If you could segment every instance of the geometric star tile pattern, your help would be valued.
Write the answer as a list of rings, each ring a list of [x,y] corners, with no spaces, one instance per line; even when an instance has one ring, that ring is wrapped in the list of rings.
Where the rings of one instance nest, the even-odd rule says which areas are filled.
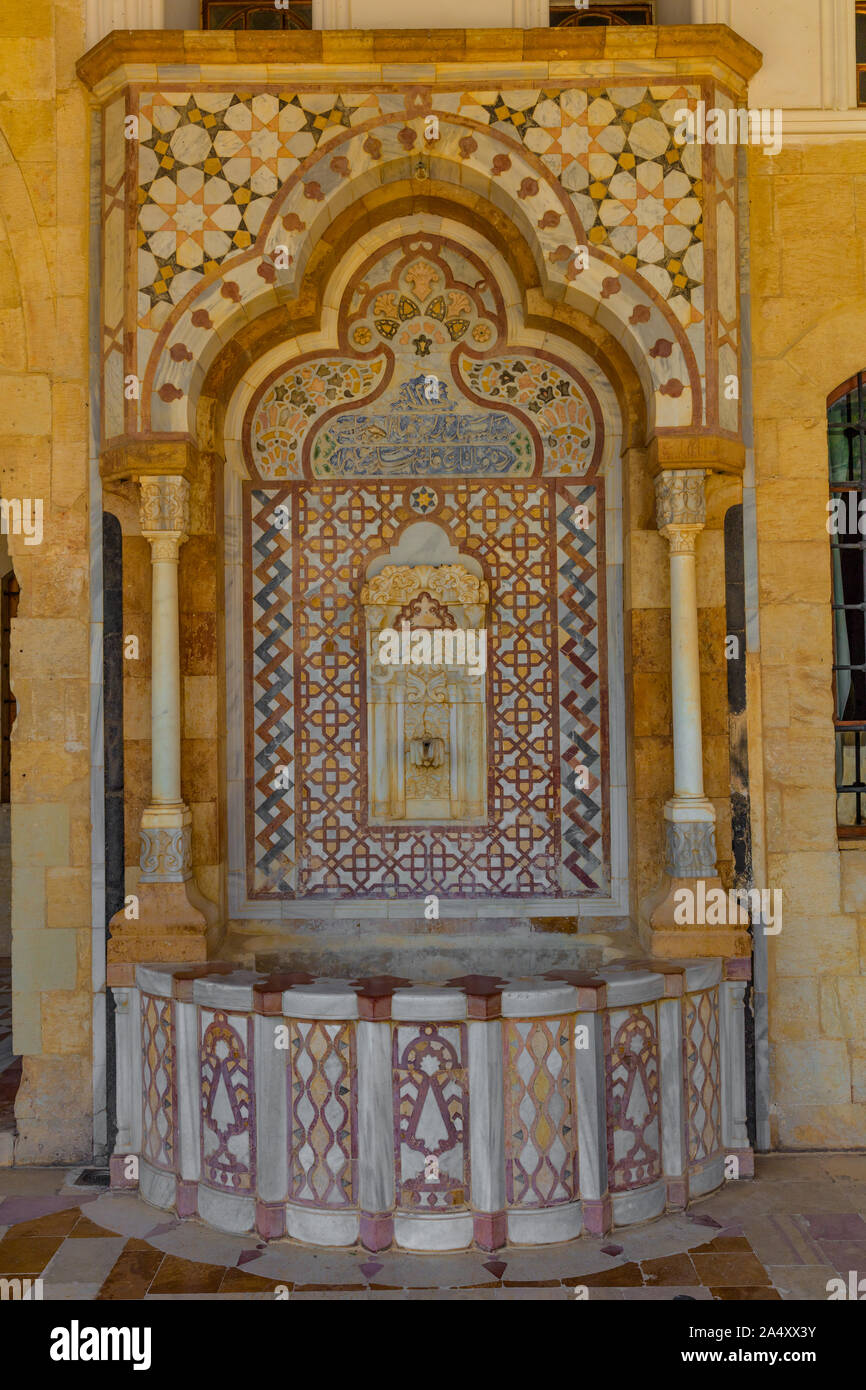
[[[275,193],[293,173],[324,156],[329,177],[349,178],[352,171],[336,145],[330,162],[326,155],[335,133],[367,123],[417,115],[408,92],[200,92],[143,93],[139,111],[138,225],[140,316],[142,327],[158,330],[172,306],[207,274],[253,244]],[[508,143],[524,147],[557,179],[572,201],[589,240],[643,276],[674,309],[684,326],[700,318],[702,309],[703,243],[701,147],[676,143],[677,111],[698,98],[697,87],[642,85],[604,89],[590,86],[558,90],[433,92],[431,111],[492,130],[500,139],[490,157],[490,176],[496,179],[509,168]],[[466,141],[473,147],[472,124],[464,125]],[[370,132],[370,150],[377,146],[374,123]]]
[[[201,276],[215,269],[229,256],[252,246],[274,194],[307,155],[313,153],[324,135],[348,124],[357,107],[338,95],[305,94],[305,106],[296,94],[199,92],[143,95],[140,109],[138,246],[139,250],[139,288],[148,303],[177,302]],[[364,104],[364,117],[375,113]]]
[[[367,824],[366,714],[358,653],[362,640],[355,598],[371,558],[389,549],[411,507],[418,480],[348,484],[291,483],[276,490],[251,488],[246,548],[249,579],[247,628],[253,635],[246,704],[249,714],[248,892],[251,898],[406,898],[433,891],[468,897],[550,897],[605,893],[608,886],[603,839],[602,716],[599,692],[596,524],[600,504],[594,488],[561,481],[492,482],[438,478],[431,516],[491,575],[488,664],[491,740],[487,824],[382,827]],[[589,514],[579,535],[568,520],[579,503]],[[280,509],[290,518],[290,526],[274,524]]]

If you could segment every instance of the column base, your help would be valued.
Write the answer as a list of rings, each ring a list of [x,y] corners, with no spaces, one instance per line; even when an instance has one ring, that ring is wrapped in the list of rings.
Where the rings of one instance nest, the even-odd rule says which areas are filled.
[[[667,886],[656,899],[649,916],[652,954],[661,959],[720,957],[726,959],[737,957],[751,957],[752,946],[747,924],[729,920],[731,899],[719,877],[709,878],[670,878]]]
[[[712,878],[716,872],[715,812],[713,805],[706,797],[680,795],[668,800],[663,809],[665,833],[666,871],[671,878],[682,877]]]
[[[188,882],[138,883],[138,918],[127,919],[124,908],[113,916],[110,923],[111,936],[108,946],[108,965],[168,962],[205,962],[208,956],[207,945],[208,920],[191,899]]]

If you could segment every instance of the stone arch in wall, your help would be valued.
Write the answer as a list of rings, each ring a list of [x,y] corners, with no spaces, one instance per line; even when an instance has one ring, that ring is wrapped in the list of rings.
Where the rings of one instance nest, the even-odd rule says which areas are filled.
[[[446,222],[457,240],[474,237],[507,268],[512,293],[505,311],[542,335],[549,333],[595,361],[614,393],[623,430],[623,448],[642,447],[648,435],[647,404],[639,374],[616,335],[596,317],[544,293],[530,247],[504,213],[467,191],[432,180],[427,186],[408,179],[389,185],[371,210],[363,200],[340,213],[328,229],[328,235],[308,253],[304,274],[292,295],[278,286],[257,313],[236,314],[231,321],[234,332],[218,348],[201,380],[197,374],[194,396],[196,444],[221,454],[225,439],[229,454],[241,438],[234,425],[224,425],[228,403],[236,400],[235,389],[256,363],[306,351],[330,325],[334,339],[335,305],[326,301],[326,286],[335,292],[352,260],[374,251],[387,229],[424,225],[435,232]]]
[[[479,228],[453,217],[419,211],[357,235],[320,289],[324,310],[317,328],[269,345],[226,389],[225,365],[213,365],[199,412],[204,449],[225,460],[228,918],[262,921],[334,913],[345,900],[418,905],[431,890],[447,900],[482,899],[518,916],[575,912],[580,901],[628,911],[622,635],[621,498],[622,406],[635,386],[614,383],[585,347],[527,321],[521,285],[507,259]],[[481,824],[383,826],[370,820],[361,593],[365,577],[423,518],[436,524],[452,549],[472,556],[490,591],[489,813]],[[419,547],[413,563],[442,563]]]

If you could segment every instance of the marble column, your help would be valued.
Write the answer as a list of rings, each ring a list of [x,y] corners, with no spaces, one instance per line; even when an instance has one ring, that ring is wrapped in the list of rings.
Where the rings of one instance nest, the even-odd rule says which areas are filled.
[[[190,812],[181,799],[180,777],[180,665],[178,586],[179,548],[187,538],[189,522],[189,483],[181,476],[142,477],[140,515],[142,534],[150,543],[152,572],[151,693],[151,797],[141,822],[141,883],[185,882],[191,877]]]
[[[674,470],[661,472],[656,479],[657,528],[668,540],[670,569],[672,704],[674,759],[674,795],[664,806],[667,874],[677,879],[716,877],[715,810],[704,793],[695,541],[705,524],[704,470]]]
[[[109,949],[110,983],[126,983],[124,966],[137,961],[194,961],[206,959],[207,904],[198,893],[191,874],[191,813],[181,796],[181,717],[178,570],[179,551],[189,531],[189,483],[183,475],[144,475],[140,480],[140,518],[142,535],[150,542],[152,573],[151,666],[151,782],[149,803],[142,814],[140,833],[140,874],[131,916],[125,908],[112,919]]]

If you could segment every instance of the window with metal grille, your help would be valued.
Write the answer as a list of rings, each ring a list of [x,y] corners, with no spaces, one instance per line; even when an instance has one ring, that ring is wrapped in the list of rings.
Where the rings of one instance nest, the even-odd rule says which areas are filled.
[[[866,373],[862,372],[836,389],[828,399],[828,428],[830,495],[828,514],[832,563],[832,598],[834,629],[834,711],[836,731],[836,770],[837,816],[840,835],[866,835]]]
[[[857,98],[858,106],[866,106],[866,0],[857,0],[855,21],[856,27]]]
[[[555,0],[551,0],[549,22],[551,27],[592,27],[616,25],[654,25],[654,3],[650,0],[640,3],[627,0],[623,3],[601,4],[592,3],[590,8],[576,8],[573,0],[569,3],[559,3]]]
[[[261,30],[312,29],[312,4],[288,0],[284,8],[277,8],[273,0],[264,3],[260,0],[202,0],[202,29],[207,30],[223,30],[228,29]]]

